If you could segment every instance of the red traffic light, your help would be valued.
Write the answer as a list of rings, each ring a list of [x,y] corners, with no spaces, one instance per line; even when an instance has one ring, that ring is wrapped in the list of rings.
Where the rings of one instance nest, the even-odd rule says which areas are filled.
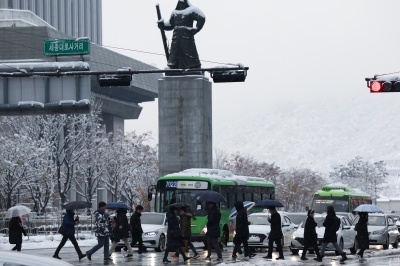
[[[371,82],[370,87],[371,92],[380,92],[382,90],[382,86],[381,82],[376,81],[372,81],[374,82]]]

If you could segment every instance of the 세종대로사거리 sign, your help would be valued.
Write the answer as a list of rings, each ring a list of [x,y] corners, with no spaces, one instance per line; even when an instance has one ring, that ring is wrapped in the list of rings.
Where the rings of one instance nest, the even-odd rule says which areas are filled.
[[[90,52],[90,43],[89,39],[70,39],[68,40],[45,40],[44,43],[44,55],[46,56],[69,55],[82,55],[89,54]]]

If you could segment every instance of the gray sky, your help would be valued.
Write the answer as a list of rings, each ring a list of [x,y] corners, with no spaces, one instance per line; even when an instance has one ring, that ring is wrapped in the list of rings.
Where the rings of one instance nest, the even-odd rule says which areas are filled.
[[[326,1],[294,0],[290,1],[250,0],[246,1],[232,0],[191,0],[192,4],[200,8],[207,16],[206,24],[202,31],[196,35],[196,42],[201,60],[234,63],[240,62],[251,68],[246,83],[213,85],[213,98],[214,130],[216,121],[223,119],[235,123],[237,115],[245,115],[248,110],[265,110],[266,106],[288,108],[294,103],[302,103],[340,97],[356,97],[370,93],[363,78],[374,74],[400,71],[399,48],[400,1],[396,0],[342,0]],[[159,2],[164,18],[169,18],[171,12],[175,7],[178,0],[103,0],[103,44],[107,45],[151,52],[164,53],[160,33],[157,27],[155,4]],[[157,102],[142,104],[144,108],[139,120],[126,122],[126,131],[153,131],[157,135]],[[116,50],[121,53],[162,68],[167,64],[164,57],[140,53]],[[205,62],[203,66],[213,66]],[[383,97],[398,97],[392,95]],[[167,33],[170,39],[171,33]]]

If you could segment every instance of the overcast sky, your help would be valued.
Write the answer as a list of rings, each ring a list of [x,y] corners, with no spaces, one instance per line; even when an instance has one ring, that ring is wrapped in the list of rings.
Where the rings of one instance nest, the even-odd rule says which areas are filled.
[[[213,118],[223,118],[234,122],[237,114],[245,115],[248,110],[263,109],[267,106],[290,108],[291,104],[335,97],[371,97],[364,78],[379,73],[400,71],[399,48],[400,0],[353,0],[315,1],[297,0],[288,1],[252,0],[245,1],[233,0],[191,0],[192,4],[198,7],[205,13],[207,18],[205,26],[201,32],[196,35],[196,42],[200,58],[204,60],[232,63],[241,62],[250,68],[246,82],[234,84],[213,84]],[[168,19],[171,12],[175,7],[178,0],[103,0],[103,45],[160,53],[164,52],[157,24],[155,4],[160,3],[163,16]],[[144,108],[139,120],[125,122],[126,131],[153,131],[157,140],[157,102],[142,104]],[[120,50],[116,51],[160,68],[166,67],[166,57]],[[213,66],[205,62],[203,66]],[[385,97],[399,97],[393,95]]]

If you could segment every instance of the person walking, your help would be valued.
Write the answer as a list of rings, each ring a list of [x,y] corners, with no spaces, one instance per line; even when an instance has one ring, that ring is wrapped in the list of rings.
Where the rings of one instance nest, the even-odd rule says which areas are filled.
[[[321,254],[320,258],[315,258],[316,261],[322,262],[322,260],[324,256],[325,250],[328,244],[331,243],[333,244],[336,250],[342,257],[343,258],[339,261],[343,262],[348,259],[345,252],[340,247],[337,242],[337,236],[336,234],[340,227],[341,222],[339,218],[337,217],[333,206],[331,205],[327,207],[327,215],[323,224],[324,228],[325,226],[325,231],[323,241],[321,247]]]
[[[303,252],[301,258],[301,260],[308,260],[306,256],[306,255],[308,248],[309,248],[313,247],[318,260],[321,256],[318,247],[318,236],[316,232],[317,223],[315,222],[314,217],[315,213],[314,210],[309,210],[307,214],[307,217],[304,228],[304,247]]]
[[[98,205],[98,209],[95,213],[95,234],[99,243],[90,250],[85,253],[90,261],[91,260],[91,256],[97,251],[103,247],[104,247],[104,261],[112,261],[109,255],[109,241],[110,243],[109,237],[112,229],[110,215],[105,212],[106,208],[106,203],[101,201]]]
[[[249,230],[249,224],[248,219],[247,212],[242,201],[237,201],[234,205],[236,209],[237,213],[236,220],[236,227],[235,246],[234,251],[239,251],[240,249],[241,244],[243,244],[244,248],[244,259],[243,255],[239,255],[238,259],[239,261],[243,259],[248,261],[250,257],[249,246],[248,248]]]
[[[64,234],[62,239],[53,256],[53,258],[59,259],[61,260],[60,256],[59,258],[59,253],[64,246],[68,240],[70,240],[74,247],[78,255],[79,260],[87,256],[83,254],[79,246],[75,237],[75,225],[79,225],[79,218],[74,219],[75,214],[73,210],[68,210],[65,212],[68,212],[64,215],[62,224],[66,229],[65,234]]]
[[[213,247],[216,250],[218,258],[217,257],[217,262],[222,262],[223,260],[222,255],[218,241],[218,239],[220,236],[220,226],[221,214],[216,205],[217,204],[213,202],[209,202],[208,206],[209,208],[208,212],[207,231],[206,235],[207,239],[207,248],[208,252],[207,259],[211,261],[211,255]]]
[[[19,216],[19,211],[15,208],[12,213],[12,217],[9,223],[9,244],[13,244],[17,245],[11,250],[15,251],[15,250],[19,252],[21,251],[23,239],[22,238],[22,234],[27,237],[27,233],[23,227],[21,218]]]
[[[364,257],[363,259],[364,251],[369,248],[369,244],[368,223],[368,213],[360,212],[359,214],[360,218],[358,222],[355,227],[355,231],[357,232],[357,238],[358,246],[360,249],[357,255],[358,258],[360,262],[364,262],[365,261]]]
[[[183,208],[180,208],[180,218],[179,222],[183,240],[186,247],[186,242],[187,240],[187,245],[193,252],[194,254],[195,255],[191,258],[196,259],[200,257],[199,253],[197,252],[192,242],[191,241],[191,219],[193,215],[190,213],[188,213],[185,207],[181,207]],[[178,251],[175,253],[170,257],[177,258],[179,257],[179,252]]]
[[[145,257],[143,253],[143,237],[142,239],[143,230],[141,224],[141,214],[144,208],[140,205],[136,206],[135,211],[132,215],[130,219],[130,224],[132,228],[131,234],[132,236],[132,241],[131,246],[135,246],[137,242],[138,243],[138,247],[139,257]]]
[[[113,232],[112,246],[109,252],[109,254],[110,258],[113,252],[114,252],[116,247],[118,243],[121,239],[125,244],[128,250],[128,253],[126,257],[131,257],[133,256],[133,252],[130,244],[128,240],[129,236],[129,227],[128,220],[126,215],[127,211],[123,209],[117,209],[116,212],[116,216],[114,217],[115,225]]]
[[[268,255],[263,258],[267,259],[272,259],[273,246],[276,242],[277,250],[279,253],[279,258],[278,256],[277,260],[284,260],[282,245],[281,241],[283,236],[282,230],[281,217],[274,206],[270,206],[269,209],[270,214],[271,212],[271,218],[267,218],[270,223],[270,229],[271,227],[270,233],[268,237],[269,241],[268,246]]]
[[[191,259],[190,257],[187,257],[182,248],[183,242],[181,231],[179,227],[179,222],[175,213],[176,208],[175,207],[171,207],[168,213],[166,214],[168,226],[167,233],[167,246],[164,254],[163,263],[165,263],[166,264],[172,262],[168,260],[168,255],[170,250],[174,248],[177,248],[184,259],[184,261],[187,261]]]

